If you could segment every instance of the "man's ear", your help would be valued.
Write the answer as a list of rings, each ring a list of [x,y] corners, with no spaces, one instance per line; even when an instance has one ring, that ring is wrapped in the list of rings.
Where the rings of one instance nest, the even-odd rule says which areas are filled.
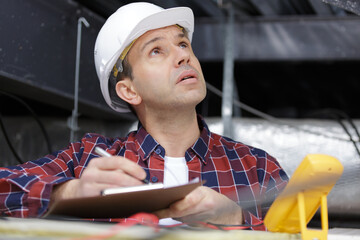
[[[140,104],[142,100],[140,96],[138,94],[132,83],[132,81],[128,78],[126,78],[122,80],[118,81],[115,87],[117,95],[123,100],[132,105],[136,105],[135,106]]]

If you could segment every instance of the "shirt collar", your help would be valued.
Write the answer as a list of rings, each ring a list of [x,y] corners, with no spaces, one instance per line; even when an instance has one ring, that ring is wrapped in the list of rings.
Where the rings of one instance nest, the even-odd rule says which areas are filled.
[[[197,117],[200,130],[200,136],[197,140],[193,145],[185,154],[189,154],[190,149],[200,158],[202,162],[206,164],[208,158],[212,149],[213,144],[211,144],[212,140],[211,133],[206,123],[202,116],[198,115]],[[155,149],[164,149],[160,145],[145,129],[139,121],[137,133],[136,134],[136,140],[138,144],[137,148],[138,152],[143,160],[146,160]],[[163,152],[165,151],[160,151]]]
[[[200,130],[200,136],[191,148],[198,156],[205,165],[207,162],[207,160],[211,153],[213,144],[212,145],[213,138],[211,137],[211,133],[204,119],[201,115],[198,115],[198,122]]]
[[[138,144],[137,146],[137,150],[143,160],[146,160],[150,155],[156,148],[159,144],[145,129],[139,121],[138,128],[136,135],[136,140]]]

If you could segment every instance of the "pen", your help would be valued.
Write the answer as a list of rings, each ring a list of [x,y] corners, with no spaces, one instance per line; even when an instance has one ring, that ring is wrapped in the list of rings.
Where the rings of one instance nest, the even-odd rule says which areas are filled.
[[[113,156],[101,148],[96,146],[95,148],[95,152],[101,156],[104,157],[109,157]],[[144,179],[140,181],[144,182],[142,183],[149,184],[149,181],[146,179]]]

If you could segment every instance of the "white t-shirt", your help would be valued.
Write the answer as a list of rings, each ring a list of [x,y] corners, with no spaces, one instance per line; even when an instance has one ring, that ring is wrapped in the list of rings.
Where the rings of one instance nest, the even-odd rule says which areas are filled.
[[[188,177],[188,168],[186,162],[185,157],[169,157],[165,156],[164,177],[163,181],[164,187],[169,187],[188,183],[189,182]],[[174,220],[171,218],[163,218],[165,219],[160,219],[159,224],[164,225],[171,225],[181,223],[181,222]]]

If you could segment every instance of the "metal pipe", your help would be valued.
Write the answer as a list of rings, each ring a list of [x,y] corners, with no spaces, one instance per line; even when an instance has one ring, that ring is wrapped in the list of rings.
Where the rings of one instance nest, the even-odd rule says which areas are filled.
[[[234,97],[233,102],[234,106],[236,106],[235,103],[236,102],[240,102],[239,98],[238,89],[236,82],[235,75],[233,78],[233,87],[234,85],[233,91]],[[234,107],[233,110],[234,112],[234,117],[242,117],[242,112],[241,108],[238,107]]]
[[[232,130],[233,126],[232,122],[233,108],[233,90],[234,82],[233,84],[234,62],[234,38],[233,34],[234,24],[234,12],[232,4],[232,1],[229,1],[227,8],[228,10],[228,21],[226,25],[225,42],[224,66],[223,79],[223,88],[222,111],[222,119],[224,131],[224,135],[228,137],[232,138]]]
[[[75,77],[74,98],[74,107],[72,111],[72,115],[70,119],[70,123],[68,124],[71,131],[70,132],[70,142],[73,142],[75,139],[75,131],[79,131],[78,122],[78,103],[79,83],[80,62],[80,61],[81,39],[82,31],[82,24],[83,24],[87,27],[91,26],[90,25],[87,20],[83,17],[78,18],[77,33],[77,41],[76,54],[75,73]]]

